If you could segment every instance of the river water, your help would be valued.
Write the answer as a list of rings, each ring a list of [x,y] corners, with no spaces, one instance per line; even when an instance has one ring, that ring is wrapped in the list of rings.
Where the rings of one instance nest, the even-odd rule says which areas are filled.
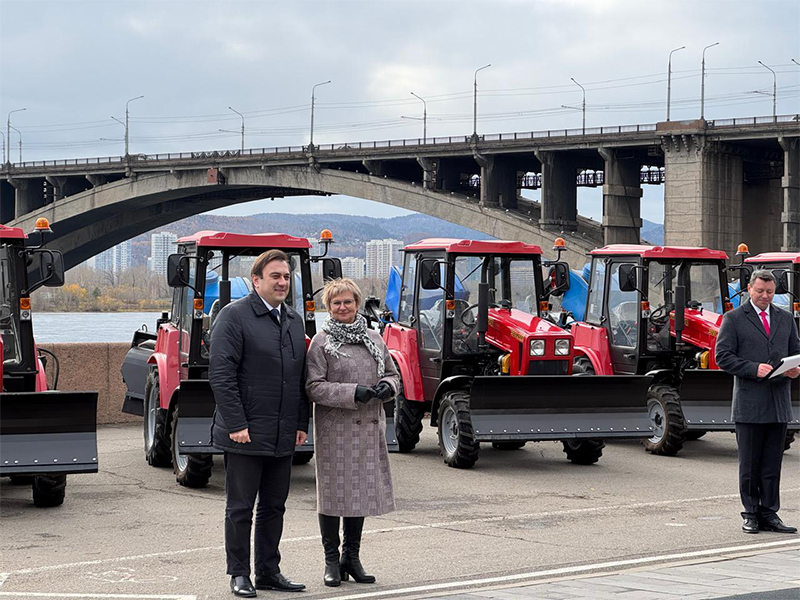
[[[109,313],[87,312],[35,312],[33,318],[34,332],[37,343],[92,342],[130,342],[135,331],[145,324],[150,331],[155,330],[156,319],[160,316],[161,312],[131,312]],[[318,328],[328,313],[317,313],[316,317]]]

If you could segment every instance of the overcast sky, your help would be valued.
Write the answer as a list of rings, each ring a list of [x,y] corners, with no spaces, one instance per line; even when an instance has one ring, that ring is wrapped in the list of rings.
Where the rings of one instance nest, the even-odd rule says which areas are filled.
[[[24,107],[10,119],[22,133],[24,160],[122,155],[124,127],[109,117],[124,120],[126,99],[145,95],[130,104],[131,154],[238,148],[241,120],[228,106],[244,114],[248,148],[308,144],[311,85],[330,79],[333,83],[317,88],[314,143],[421,137],[422,122],[400,117],[422,117],[422,103],[411,96],[412,90],[428,101],[428,136],[471,134],[472,127],[472,83],[474,70],[490,62],[492,67],[479,73],[479,133],[490,133],[580,127],[581,113],[561,105],[579,106],[583,95],[570,76],[586,87],[587,126],[658,122],[665,117],[667,60],[670,49],[687,46],[673,55],[672,120],[699,117],[701,49],[717,41],[706,53],[706,115],[708,119],[772,114],[772,74],[757,63],[759,59],[777,71],[779,115],[800,112],[800,67],[789,59],[800,60],[800,0],[678,1],[557,0],[490,2],[440,1],[158,1],[0,0],[0,112],[5,136],[7,112]],[[260,201],[223,210],[228,214],[259,212],[341,212],[387,216],[403,214],[401,210],[364,201],[314,197],[301,201]],[[655,221],[663,221],[663,188],[646,185],[642,216]],[[581,189],[579,210],[599,219],[601,191]],[[19,159],[18,134],[11,130],[12,161]]]

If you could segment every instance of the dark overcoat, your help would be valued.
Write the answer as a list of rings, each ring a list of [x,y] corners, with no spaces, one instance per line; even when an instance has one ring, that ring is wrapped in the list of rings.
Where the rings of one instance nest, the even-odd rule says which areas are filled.
[[[732,420],[741,423],[787,423],[793,419],[791,401],[791,378],[779,377],[773,380],[761,380],[757,378],[758,364],[774,362],[776,358],[783,358],[800,353],[800,340],[793,316],[786,311],[772,304],[770,308],[770,332],[769,337],[750,300],[746,298],[738,308],[725,314],[718,335],[715,352],[716,361],[720,368],[735,376],[733,393]]]
[[[267,306],[254,290],[251,294],[224,307],[216,318],[211,339],[209,377],[216,404],[212,428],[212,442],[215,448],[234,453],[278,457],[289,456],[294,452],[297,430],[308,431],[309,406],[305,388],[305,334],[303,318],[284,303],[281,308],[281,320],[280,324],[269,314]],[[228,434],[248,428],[251,443],[237,443],[230,439]]]
[[[381,400],[373,399],[366,403],[357,403],[354,398],[356,385],[372,386],[381,381],[389,382],[396,395],[400,381],[398,373],[387,347],[377,332],[368,330],[368,334],[378,348],[383,350],[385,365],[385,377],[378,378],[376,361],[363,344],[343,344],[339,350],[348,356],[334,357],[323,350],[329,334],[321,331],[315,335],[308,350],[307,365],[307,392],[314,405],[314,435],[318,512],[325,515],[349,517],[380,515],[394,510],[395,505],[385,432],[386,426],[385,414]]]

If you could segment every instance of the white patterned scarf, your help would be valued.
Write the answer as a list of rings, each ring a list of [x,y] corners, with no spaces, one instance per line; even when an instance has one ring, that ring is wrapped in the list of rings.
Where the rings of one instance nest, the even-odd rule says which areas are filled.
[[[364,344],[377,363],[377,371],[379,379],[384,376],[385,363],[382,349],[377,346],[369,336],[367,332],[367,322],[364,316],[358,313],[353,323],[344,323],[337,321],[330,316],[325,319],[322,329],[328,336],[323,350],[334,357],[347,357],[349,356],[340,350],[343,344]]]

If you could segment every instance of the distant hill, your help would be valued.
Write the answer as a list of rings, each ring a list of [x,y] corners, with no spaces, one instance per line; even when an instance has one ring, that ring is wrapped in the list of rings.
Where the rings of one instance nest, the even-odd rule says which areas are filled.
[[[150,234],[168,230],[180,237],[204,230],[233,231],[245,233],[283,232],[302,237],[316,238],[323,229],[332,229],[336,242],[331,249],[331,255],[341,257],[348,256],[365,257],[365,243],[372,239],[394,238],[409,243],[428,237],[444,237],[478,239],[493,239],[486,234],[423,214],[415,214],[390,218],[377,218],[335,214],[306,214],[264,213],[255,215],[241,216],[195,215],[133,238],[133,265],[145,264],[150,254]],[[662,244],[664,239],[663,225],[644,220],[641,236],[653,244]]]

